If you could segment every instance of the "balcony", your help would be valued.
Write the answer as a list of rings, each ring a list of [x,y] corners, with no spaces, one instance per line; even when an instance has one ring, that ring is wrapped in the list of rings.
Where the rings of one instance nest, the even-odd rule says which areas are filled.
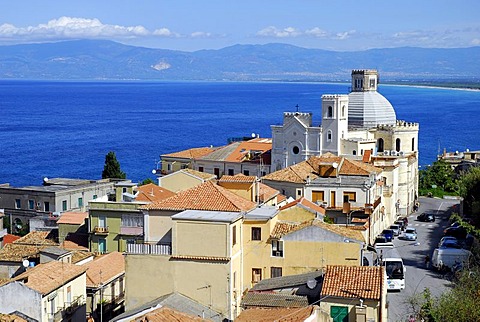
[[[165,255],[171,255],[172,253],[171,244],[127,244],[127,254],[132,254]]]
[[[143,235],[143,228],[142,226],[138,227],[125,226],[121,226],[120,229],[120,234],[123,235],[135,236],[139,236]]]
[[[99,226],[95,226],[93,230],[93,233],[96,235],[108,235],[109,231],[109,230],[108,226],[104,227]]]

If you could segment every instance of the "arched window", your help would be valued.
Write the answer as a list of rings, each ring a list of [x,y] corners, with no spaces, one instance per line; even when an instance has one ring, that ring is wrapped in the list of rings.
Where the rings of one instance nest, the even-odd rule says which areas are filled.
[[[384,152],[384,142],[383,138],[379,138],[378,141],[378,152]]]
[[[293,154],[297,154],[301,151],[300,150],[298,146],[294,146],[292,150]]]
[[[342,118],[344,118],[346,113],[345,114],[346,108],[346,107],[344,104],[342,107]]]
[[[396,151],[399,152],[400,152],[401,145],[401,141],[400,138],[397,138],[396,141]]]
[[[330,130],[328,130],[327,135],[327,142],[331,142],[332,140],[332,131]]]
[[[328,106],[327,113],[327,117],[329,118],[333,118],[333,108],[332,106]]]
[[[412,138],[412,143],[411,150],[414,151],[415,151],[415,138]]]

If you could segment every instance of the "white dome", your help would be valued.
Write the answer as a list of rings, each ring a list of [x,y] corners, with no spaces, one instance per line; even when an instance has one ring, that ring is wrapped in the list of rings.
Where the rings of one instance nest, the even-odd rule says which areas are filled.
[[[366,128],[372,128],[378,125],[396,125],[396,115],[393,107],[387,99],[376,91],[365,91],[363,92],[352,92],[348,95],[349,99],[348,112],[348,122],[350,126]]]

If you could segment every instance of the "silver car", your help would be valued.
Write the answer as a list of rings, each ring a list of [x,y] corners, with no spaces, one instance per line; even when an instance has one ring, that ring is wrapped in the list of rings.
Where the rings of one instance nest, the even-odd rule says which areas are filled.
[[[405,240],[417,240],[417,233],[415,228],[406,228],[405,232],[404,232],[403,236]]]
[[[399,236],[400,232],[401,229],[399,225],[395,224],[392,225],[388,228],[391,229],[392,229],[394,233],[395,236]]]

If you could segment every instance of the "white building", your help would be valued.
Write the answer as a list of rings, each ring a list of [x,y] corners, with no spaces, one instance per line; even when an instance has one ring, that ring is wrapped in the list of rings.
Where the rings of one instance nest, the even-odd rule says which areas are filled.
[[[384,204],[386,212],[393,218],[397,215],[406,215],[412,211],[418,191],[418,136],[419,124],[397,120],[394,108],[386,98],[377,92],[378,82],[378,74],[376,70],[352,70],[351,92],[347,95],[339,94],[322,95],[322,126],[314,126],[312,120],[312,113],[290,112],[284,113],[283,125],[272,125],[272,133],[271,172],[276,171],[328,152],[338,155],[362,160],[383,169],[384,193]]]

